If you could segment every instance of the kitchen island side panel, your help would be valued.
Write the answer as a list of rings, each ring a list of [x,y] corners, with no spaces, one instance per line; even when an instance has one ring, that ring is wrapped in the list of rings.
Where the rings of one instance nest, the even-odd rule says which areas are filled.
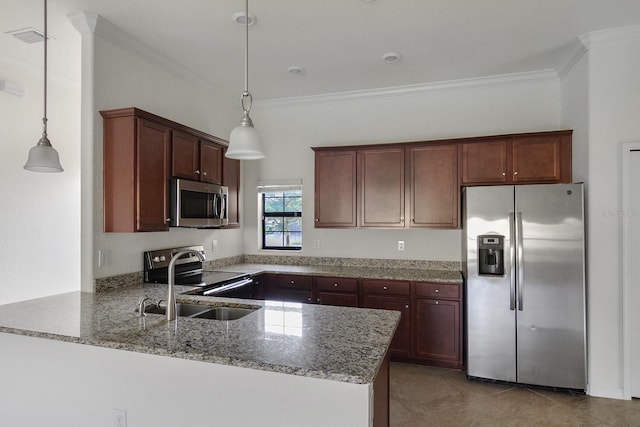
[[[372,384],[356,384],[283,374],[112,349],[0,332],[0,375],[4,384],[0,393],[0,413],[4,425],[28,425],[112,427],[114,408],[126,410],[127,425],[139,427],[163,427],[192,425],[207,426],[227,425],[242,426],[335,426],[354,427],[371,425]]]

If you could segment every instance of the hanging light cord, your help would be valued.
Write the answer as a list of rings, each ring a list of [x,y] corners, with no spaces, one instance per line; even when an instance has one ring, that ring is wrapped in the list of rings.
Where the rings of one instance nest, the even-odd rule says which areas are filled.
[[[248,4],[248,0],[245,0],[245,64],[245,89],[241,96],[241,101],[243,112],[247,113],[250,111],[252,103],[252,97],[248,89],[248,71],[249,65],[248,52],[249,46],[248,41],[249,27]],[[248,107],[245,107],[245,100],[248,100]]]
[[[48,60],[47,55],[48,31],[47,26],[47,0],[44,0],[44,101],[43,124],[43,130],[42,137],[38,143],[40,145],[51,145],[48,139],[47,132],[47,64]]]

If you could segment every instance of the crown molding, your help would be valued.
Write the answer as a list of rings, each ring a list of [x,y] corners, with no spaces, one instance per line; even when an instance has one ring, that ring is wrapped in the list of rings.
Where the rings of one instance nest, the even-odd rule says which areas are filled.
[[[579,37],[580,42],[584,45],[587,50],[602,45],[636,40],[640,40],[640,26],[631,26],[627,27],[624,27],[590,32],[584,35]]]
[[[173,61],[163,54],[153,49],[119,27],[101,16],[93,13],[83,12],[69,17],[75,28],[82,34],[92,33],[109,42],[143,59],[180,80],[197,88],[208,90],[222,99],[227,99],[231,102],[231,97],[221,92],[218,88],[211,84],[204,78],[192,72],[185,67]]]
[[[331,102],[343,102],[377,98],[386,98],[404,96],[421,95],[433,93],[477,89],[516,84],[550,82],[559,82],[560,80],[555,70],[549,69],[529,72],[507,74],[492,76],[463,79],[445,81],[422,84],[399,86],[366,90],[349,91],[317,95],[271,99],[254,101],[254,105],[264,107]]]

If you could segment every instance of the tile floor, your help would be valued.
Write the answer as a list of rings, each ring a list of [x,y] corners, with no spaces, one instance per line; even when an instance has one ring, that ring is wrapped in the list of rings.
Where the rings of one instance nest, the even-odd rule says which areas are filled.
[[[559,392],[472,381],[467,380],[464,372],[445,369],[393,362],[390,369],[390,427],[457,426],[617,426],[640,426],[640,400],[625,401],[592,397]]]

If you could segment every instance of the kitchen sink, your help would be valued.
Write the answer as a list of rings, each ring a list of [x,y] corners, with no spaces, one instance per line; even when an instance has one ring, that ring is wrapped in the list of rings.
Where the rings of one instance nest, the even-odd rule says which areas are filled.
[[[197,314],[191,317],[206,319],[225,320],[235,320],[243,317],[255,311],[255,309],[251,308],[222,307],[221,307],[216,307],[202,313]]]
[[[177,316],[195,318],[219,320],[235,320],[243,317],[251,313],[260,308],[259,306],[252,306],[248,308],[221,306],[212,306],[199,304],[185,303],[177,303]],[[145,308],[145,313],[166,315],[166,305],[152,305]]]

